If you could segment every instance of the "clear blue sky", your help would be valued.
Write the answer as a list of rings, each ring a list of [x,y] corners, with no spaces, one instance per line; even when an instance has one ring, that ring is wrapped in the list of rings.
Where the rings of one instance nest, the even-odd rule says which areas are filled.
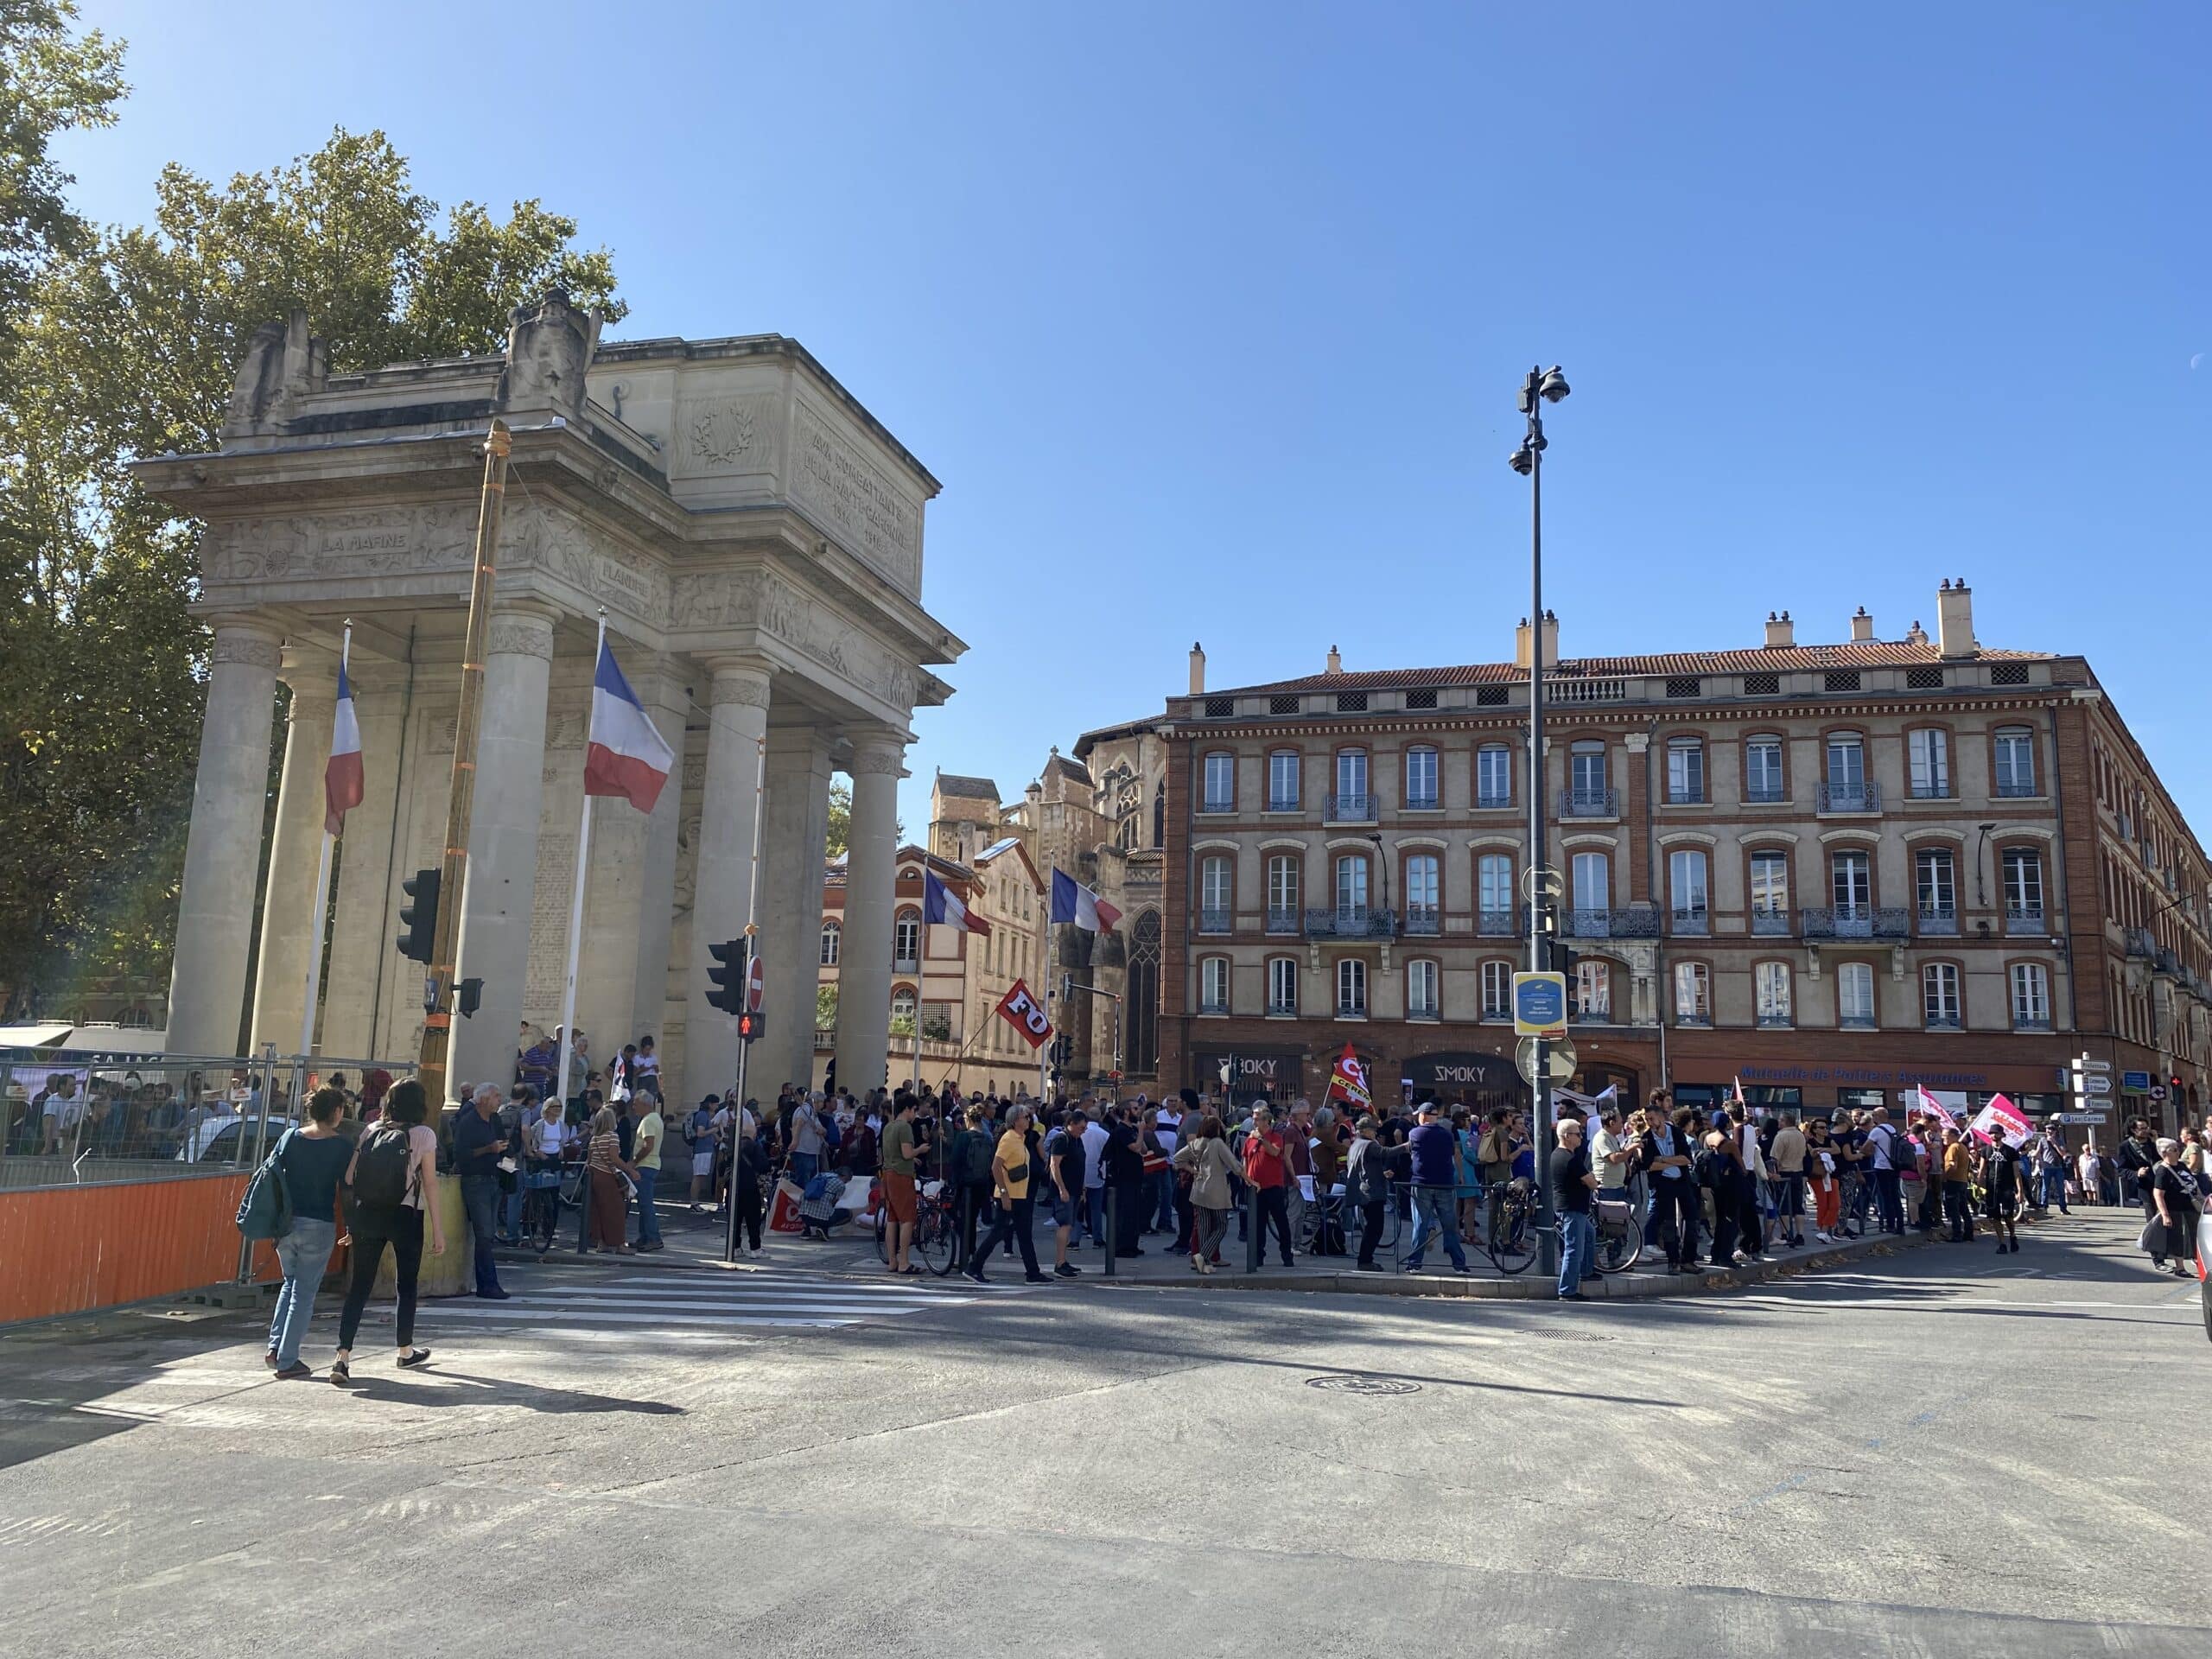
[[[919,828],[932,767],[991,774],[1009,796],[1081,730],[1157,709],[1202,638],[1216,685],[1316,671],[1332,642],[1354,668],[1503,658],[1525,603],[1526,486],[1507,469],[1516,379],[1533,361],[1563,363],[1576,390],[1550,423],[1548,584],[1568,654],[1756,645],[1768,609],[1791,608],[1802,641],[1837,639],[1863,603],[1886,639],[1933,616],[1939,576],[1968,576],[1985,645],[2086,652],[2202,835],[2212,837],[2212,785],[2202,768],[2212,452],[2211,11],[2201,4],[1269,6],[227,4],[87,0],[86,18],[130,38],[133,94],[118,130],[67,144],[83,207],[100,219],[143,219],[164,160],[221,176],[312,149],[334,124],[385,128],[438,200],[542,196],[615,251],[632,336],[779,331],[801,339],[946,482],[929,517],[925,602],[971,645],[947,709],[921,714],[904,812]]]

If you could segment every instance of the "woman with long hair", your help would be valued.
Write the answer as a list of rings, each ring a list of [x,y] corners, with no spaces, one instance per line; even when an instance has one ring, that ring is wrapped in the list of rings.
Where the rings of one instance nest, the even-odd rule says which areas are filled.
[[[422,1084],[411,1078],[395,1084],[385,1100],[379,1121],[365,1130],[353,1150],[346,1174],[352,1248],[351,1281],[342,1309],[337,1352],[329,1374],[333,1384],[349,1385],[351,1351],[387,1243],[392,1249],[396,1278],[397,1365],[405,1369],[427,1363],[431,1351],[414,1346],[412,1339],[427,1212],[430,1255],[442,1255],[446,1249],[442,1220],[434,1201],[437,1135],[426,1123],[427,1104]]]
[[[615,1116],[611,1107],[601,1105],[590,1119],[588,1164],[588,1232],[580,1255],[596,1248],[625,1255],[632,1253],[626,1240],[627,1198],[622,1177],[622,1161]]]

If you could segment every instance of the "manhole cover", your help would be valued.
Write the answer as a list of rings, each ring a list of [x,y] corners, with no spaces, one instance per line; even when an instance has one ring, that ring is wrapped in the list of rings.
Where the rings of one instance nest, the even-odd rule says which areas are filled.
[[[1582,1331],[1536,1328],[1526,1331],[1519,1334],[1536,1339],[1567,1342],[1599,1343],[1615,1340],[1611,1336]]]
[[[1320,1389],[1375,1395],[1402,1395],[1421,1391],[1421,1384],[1401,1380],[1366,1376],[1332,1374],[1306,1378],[1306,1386]]]

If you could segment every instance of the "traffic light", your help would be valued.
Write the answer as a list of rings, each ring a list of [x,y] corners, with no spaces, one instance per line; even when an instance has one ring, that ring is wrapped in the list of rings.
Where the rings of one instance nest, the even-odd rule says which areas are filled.
[[[1548,952],[1551,969],[1560,973],[1572,981],[1575,970],[1576,952],[1564,938],[1554,938],[1548,943]]]
[[[741,938],[717,944],[709,944],[709,952],[713,963],[707,971],[710,985],[706,999],[710,1007],[726,1013],[742,1015],[748,945],[747,939]]]
[[[743,1042],[750,1044],[761,1034],[762,1015],[751,1010],[739,1013],[738,1033]]]
[[[480,976],[458,981],[455,985],[456,1007],[461,1017],[472,1018],[480,1007],[483,981]]]
[[[417,870],[414,876],[401,884],[409,901],[402,906],[398,916],[404,931],[398,937],[397,946],[404,957],[428,964],[433,960],[441,893],[442,870],[434,868]]]

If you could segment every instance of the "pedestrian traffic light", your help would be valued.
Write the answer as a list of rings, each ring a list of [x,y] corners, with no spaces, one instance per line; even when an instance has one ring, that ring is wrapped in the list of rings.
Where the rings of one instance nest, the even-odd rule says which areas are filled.
[[[762,1015],[757,1012],[747,1010],[739,1014],[738,1033],[743,1042],[750,1044],[759,1037],[761,1031]]]
[[[720,944],[710,944],[708,948],[712,963],[707,973],[711,986],[707,995],[708,1004],[717,1010],[734,1014],[742,1014],[748,946],[748,941],[742,937]]]
[[[456,1008],[463,1018],[473,1017],[480,1006],[483,981],[480,976],[458,981],[455,986]]]
[[[1548,951],[1550,968],[1572,980],[1575,969],[1576,952],[1564,938],[1555,938],[1549,942]]]
[[[404,957],[429,964],[434,957],[442,882],[442,871],[435,868],[421,869],[401,884],[408,899],[399,912],[400,923],[405,931],[399,935],[397,944]]]

